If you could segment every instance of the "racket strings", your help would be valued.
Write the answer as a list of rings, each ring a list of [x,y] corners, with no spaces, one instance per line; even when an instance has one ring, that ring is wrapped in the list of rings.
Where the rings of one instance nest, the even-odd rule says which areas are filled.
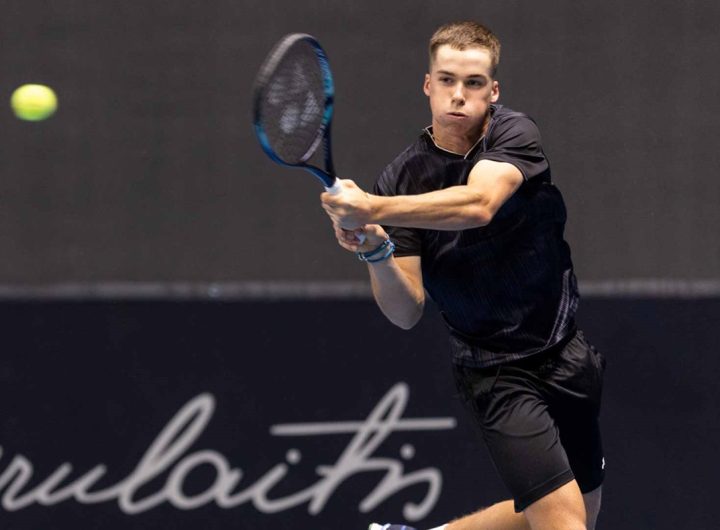
[[[321,139],[325,122],[325,96],[324,77],[314,50],[307,42],[299,41],[286,51],[269,78],[260,100],[260,119],[272,149],[283,161],[294,164],[306,161],[312,155]]]

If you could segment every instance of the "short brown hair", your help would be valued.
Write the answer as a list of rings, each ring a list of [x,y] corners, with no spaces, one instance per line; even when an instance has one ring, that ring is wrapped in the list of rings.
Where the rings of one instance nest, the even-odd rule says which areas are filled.
[[[437,29],[431,38],[429,44],[430,65],[434,61],[437,49],[443,45],[448,45],[459,50],[475,47],[483,48],[489,51],[491,59],[491,75],[495,77],[500,58],[500,50],[501,46],[497,37],[486,27],[478,23],[471,21],[460,21],[446,24]]]

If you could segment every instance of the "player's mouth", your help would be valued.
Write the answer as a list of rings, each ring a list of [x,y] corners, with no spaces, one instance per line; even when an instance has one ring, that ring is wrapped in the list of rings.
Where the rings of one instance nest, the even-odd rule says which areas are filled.
[[[448,115],[449,116],[460,119],[466,118],[469,117],[465,114],[460,112],[449,112]]]

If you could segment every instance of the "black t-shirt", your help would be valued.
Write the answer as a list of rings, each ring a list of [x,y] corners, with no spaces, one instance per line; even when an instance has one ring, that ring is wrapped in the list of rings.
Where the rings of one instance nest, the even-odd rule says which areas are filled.
[[[574,330],[578,293],[568,245],[563,239],[566,211],[561,194],[551,181],[549,164],[543,152],[537,126],[527,115],[493,104],[491,120],[486,135],[464,156],[447,151],[435,145],[430,127],[385,169],[375,185],[374,193],[386,196],[420,194],[466,183],[470,170],[480,159],[511,163],[520,170],[524,178],[523,184],[499,210],[487,226],[459,231],[445,231],[397,227],[384,227],[396,245],[396,257],[415,255],[421,256],[424,287],[439,308],[450,331],[454,362],[469,366],[488,367],[536,354],[556,345]]]

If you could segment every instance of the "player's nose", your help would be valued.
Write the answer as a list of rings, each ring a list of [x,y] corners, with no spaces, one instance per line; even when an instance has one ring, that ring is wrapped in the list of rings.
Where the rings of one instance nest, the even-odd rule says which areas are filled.
[[[453,101],[463,103],[465,99],[464,96],[464,92],[463,87],[461,83],[457,83],[459,84],[456,84],[453,91],[452,96]]]

